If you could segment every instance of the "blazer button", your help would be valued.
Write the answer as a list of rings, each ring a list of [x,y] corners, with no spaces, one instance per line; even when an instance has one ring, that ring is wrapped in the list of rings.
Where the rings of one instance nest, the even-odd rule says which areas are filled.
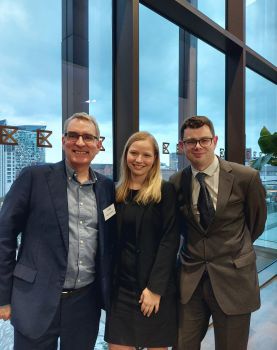
[[[140,249],[136,249],[136,253],[139,254],[140,254],[141,250]]]

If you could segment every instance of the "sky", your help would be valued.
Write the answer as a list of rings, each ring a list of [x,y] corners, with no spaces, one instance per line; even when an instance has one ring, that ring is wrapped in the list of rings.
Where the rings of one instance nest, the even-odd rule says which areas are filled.
[[[46,150],[46,160],[51,162],[61,160],[61,136],[62,132],[61,121],[62,110],[61,105],[61,1],[53,0],[42,1],[32,0],[0,0],[0,119],[7,119],[9,125],[28,124],[42,124],[54,132],[49,139],[54,148]],[[140,58],[140,128],[152,132],[157,139],[161,149],[163,142],[170,142],[169,151],[175,153],[175,146],[178,141],[178,127],[177,123],[179,98],[178,94],[179,40],[179,28],[140,4]],[[101,163],[112,163],[112,41],[111,0],[89,0],[89,39],[90,113],[95,115],[100,125],[101,135],[106,137],[104,142],[105,152],[100,152],[95,161]],[[219,148],[224,147],[225,87],[225,58],[223,54],[197,39],[197,113],[208,116],[213,120],[219,139],[218,154]],[[276,131],[277,119],[277,87],[248,69],[246,73],[246,99],[247,147],[257,147],[257,135],[264,124],[272,131]],[[270,11],[266,16],[258,16],[262,12],[258,5],[264,3],[260,0],[247,0],[246,16],[247,20],[247,43],[276,64],[277,60],[277,6],[275,0],[268,0],[267,5]],[[198,0],[198,8],[220,25],[224,27],[224,0]],[[164,154],[161,161],[168,164],[169,156]],[[270,31],[262,30],[267,24],[271,27]]]

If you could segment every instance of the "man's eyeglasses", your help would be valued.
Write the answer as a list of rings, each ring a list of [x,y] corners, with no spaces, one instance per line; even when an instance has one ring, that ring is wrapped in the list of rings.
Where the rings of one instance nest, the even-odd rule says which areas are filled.
[[[77,134],[79,133],[69,131],[63,134],[67,137],[68,141],[72,142],[76,142],[78,141],[81,136],[83,140],[86,143],[91,143],[97,140],[98,142],[99,138],[97,136],[90,134]]]
[[[184,146],[189,149],[195,148],[197,144],[198,142],[200,146],[206,148],[204,147],[209,147],[212,143],[213,137],[207,138],[209,137],[204,137],[206,138],[196,139],[184,139],[183,142]]]

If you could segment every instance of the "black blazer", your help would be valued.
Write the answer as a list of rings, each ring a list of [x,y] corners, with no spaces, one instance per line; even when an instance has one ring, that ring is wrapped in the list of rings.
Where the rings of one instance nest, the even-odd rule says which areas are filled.
[[[174,187],[171,183],[162,181],[162,198],[160,203],[152,203],[138,206],[138,214],[136,218],[136,261],[137,273],[136,277],[140,291],[146,287],[156,294],[163,295],[175,292],[175,274],[176,258],[179,245],[179,236],[176,215],[176,193]],[[122,230],[123,214],[123,203],[117,203],[117,242],[115,274],[115,281],[119,280],[119,266],[121,251],[123,240]]]

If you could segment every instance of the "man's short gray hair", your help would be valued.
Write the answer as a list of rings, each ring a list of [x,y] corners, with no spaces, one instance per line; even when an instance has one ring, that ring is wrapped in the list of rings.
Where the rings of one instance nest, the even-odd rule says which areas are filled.
[[[66,133],[68,128],[69,123],[73,120],[75,119],[79,119],[86,120],[90,122],[94,125],[96,130],[96,135],[94,136],[100,137],[100,130],[97,122],[94,116],[88,114],[84,112],[76,112],[78,113],[74,113],[72,116],[65,120],[64,125],[64,133]]]

